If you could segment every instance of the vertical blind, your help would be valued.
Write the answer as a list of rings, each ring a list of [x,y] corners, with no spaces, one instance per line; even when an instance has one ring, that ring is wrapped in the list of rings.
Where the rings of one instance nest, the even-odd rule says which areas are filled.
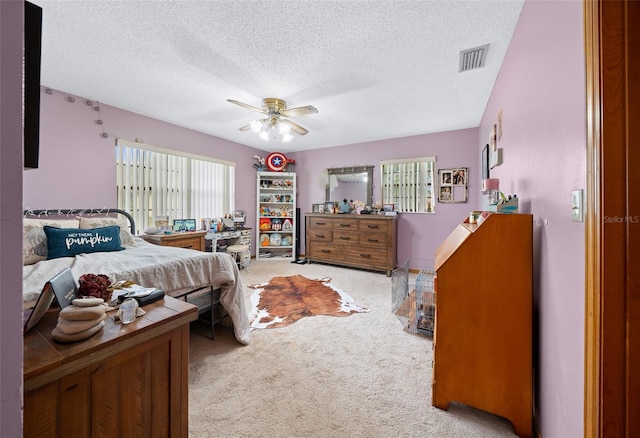
[[[382,179],[383,204],[393,204],[397,212],[435,213],[433,178],[435,163],[435,157],[423,157],[403,160],[390,160],[382,161],[381,175]]]
[[[219,217],[234,210],[235,178],[235,164],[187,154],[182,154],[139,143],[118,139],[116,145],[117,185],[117,203],[119,208],[128,212],[132,215],[139,230],[155,225],[155,217],[166,217],[171,224],[174,218],[192,218]]]

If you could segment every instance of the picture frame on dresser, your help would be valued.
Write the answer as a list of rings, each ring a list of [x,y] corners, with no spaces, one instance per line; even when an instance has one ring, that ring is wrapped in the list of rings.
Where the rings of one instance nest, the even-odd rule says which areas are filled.
[[[336,212],[335,211],[336,207],[335,202],[331,201],[328,201],[324,203],[324,208],[323,212],[331,214]]]
[[[49,309],[54,299],[53,287],[47,282],[38,298],[34,307],[25,311],[24,316],[25,324],[23,330],[24,335],[35,326]]]

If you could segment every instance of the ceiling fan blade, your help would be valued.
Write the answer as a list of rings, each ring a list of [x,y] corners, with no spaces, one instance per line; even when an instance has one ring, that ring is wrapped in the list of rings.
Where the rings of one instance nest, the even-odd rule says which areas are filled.
[[[267,111],[263,109],[255,107],[245,103],[231,99],[227,99],[228,102],[238,105],[242,107],[256,111],[267,115]]]
[[[293,117],[301,115],[311,114],[318,113],[318,110],[314,107],[310,105],[306,105],[308,106],[299,107],[288,109],[281,111],[281,115],[288,117]]]
[[[289,120],[287,120],[281,119],[281,121],[288,123],[291,127],[291,129],[298,133],[298,134],[303,135],[307,134],[309,131],[303,127],[296,123]]]

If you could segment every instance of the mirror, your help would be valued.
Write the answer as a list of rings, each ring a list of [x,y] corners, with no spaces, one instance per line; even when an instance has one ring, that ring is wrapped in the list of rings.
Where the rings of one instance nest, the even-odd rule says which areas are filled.
[[[328,182],[326,192],[326,201],[341,201],[344,199],[356,201],[361,201],[366,205],[371,205],[373,193],[372,189],[373,171],[373,166],[353,166],[355,167],[332,168],[328,168]]]

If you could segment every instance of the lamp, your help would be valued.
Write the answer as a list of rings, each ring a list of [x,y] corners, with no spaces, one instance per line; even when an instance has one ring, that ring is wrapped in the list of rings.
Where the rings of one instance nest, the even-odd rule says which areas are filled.
[[[489,196],[488,198],[489,204],[497,204],[499,195],[499,179],[495,178],[482,179],[482,193],[488,194]]]
[[[278,113],[269,114],[268,119],[254,120],[250,123],[250,129],[254,132],[264,141],[272,141],[270,140],[285,142],[285,143],[291,141],[293,137],[291,134],[291,125],[285,120],[281,120]]]

